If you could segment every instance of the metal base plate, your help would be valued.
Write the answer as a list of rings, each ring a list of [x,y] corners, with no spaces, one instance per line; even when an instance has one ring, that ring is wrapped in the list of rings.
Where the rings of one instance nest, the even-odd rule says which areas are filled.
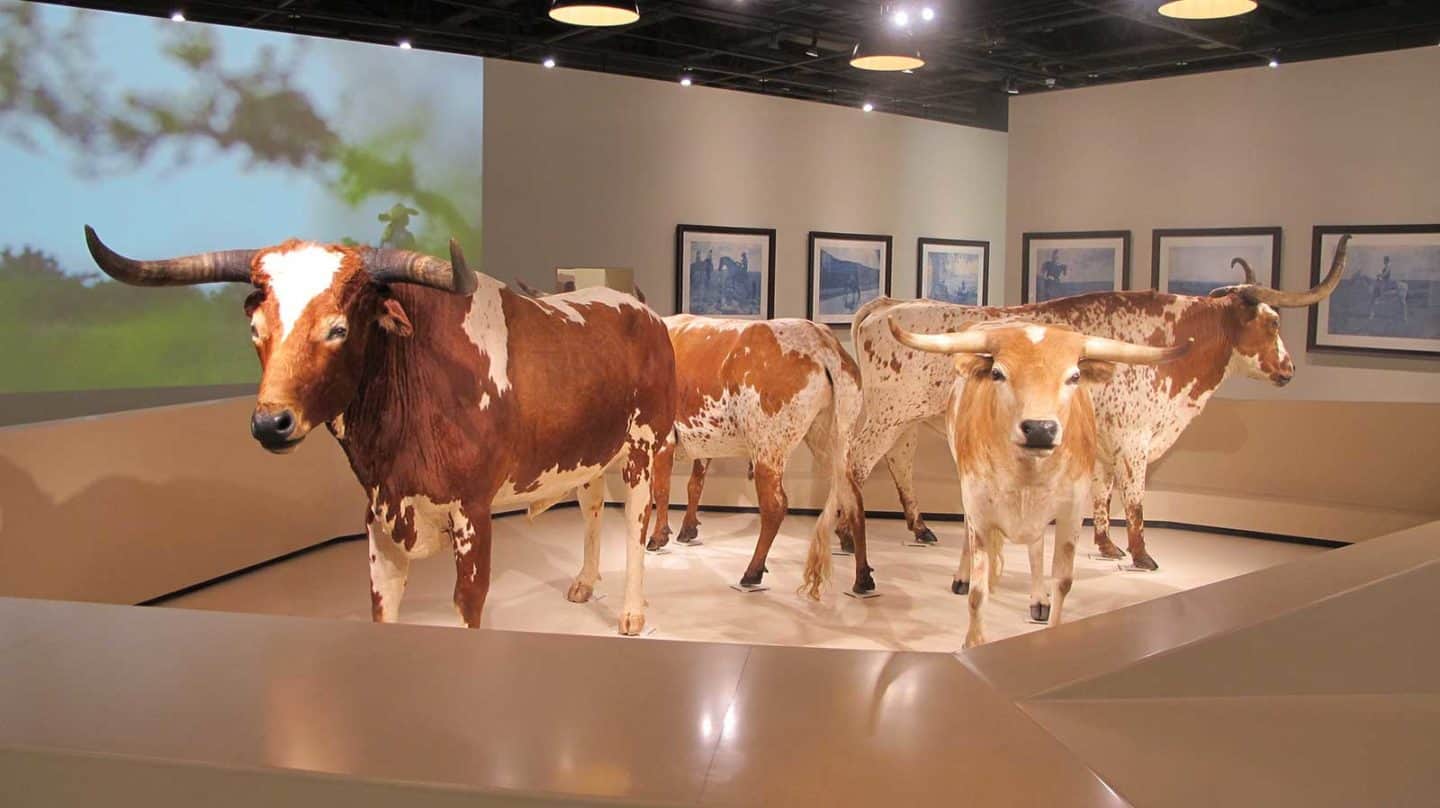
[[[923,542],[912,540],[904,543],[904,546],[909,547],[931,548],[937,545],[937,543]]]
[[[770,586],[762,584],[748,586],[740,584],[731,584],[730,587],[734,590],[744,593],[762,592],[768,590]]]
[[[667,545],[655,550],[646,549],[646,553],[649,555],[664,555],[670,553],[669,545]]]
[[[831,549],[831,556],[846,557],[853,557],[854,553],[851,551],[847,551],[840,549]]]
[[[882,593],[873,590],[863,593],[856,593],[852,590],[844,590],[844,595],[856,599],[862,600],[875,598],[881,596]]]
[[[1117,569],[1122,572],[1147,573],[1155,572],[1156,571],[1136,566],[1132,563],[1122,563],[1117,565]]]

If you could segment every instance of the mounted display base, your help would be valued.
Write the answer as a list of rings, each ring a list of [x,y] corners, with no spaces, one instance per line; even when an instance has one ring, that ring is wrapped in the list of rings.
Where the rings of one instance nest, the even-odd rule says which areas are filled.
[[[831,552],[832,556],[849,557],[853,557],[854,554],[853,551],[848,551],[841,549],[832,549]]]
[[[1157,571],[1146,568],[1136,566],[1132,563],[1121,563],[1117,565],[1117,569],[1122,572],[1149,573]]]
[[[937,543],[931,542],[923,542],[913,539],[905,542],[902,544],[907,547],[914,547],[929,548],[937,546]]]
[[[670,553],[669,545],[666,545],[654,550],[648,549],[645,551],[647,555],[662,555]]]
[[[856,599],[862,600],[875,598],[881,596],[882,593],[873,590],[863,593],[856,593],[852,590],[844,590],[844,595]]]
[[[752,593],[765,591],[771,588],[767,585],[761,584],[753,585],[731,584],[730,588],[743,593]]]

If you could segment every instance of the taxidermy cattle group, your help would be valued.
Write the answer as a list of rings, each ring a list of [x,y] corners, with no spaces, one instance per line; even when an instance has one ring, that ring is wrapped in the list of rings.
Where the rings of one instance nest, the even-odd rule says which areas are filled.
[[[574,496],[584,519],[584,560],[565,596],[576,603],[591,599],[598,576],[606,471],[618,479],[626,533],[626,568],[619,632],[634,635],[645,627],[644,556],[668,543],[671,472],[677,457],[691,464],[687,506],[676,542],[697,542],[699,497],[711,458],[744,457],[752,464],[761,532],[739,586],[757,587],[789,504],[782,476],[795,447],[805,442],[830,487],[811,539],[800,591],[816,599],[830,574],[831,536],[854,554],[853,593],[866,595],[877,586],[868,559],[861,485],[883,458],[897,486],[908,526],[918,540],[934,542],[914,496],[913,466],[920,424],[941,418],[962,485],[967,537],[951,589],[969,597],[971,620],[966,646],[984,642],[980,608],[999,575],[999,550],[1006,539],[1029,547],[1032,619],[1058,624],[1072,581],[1076,538],[1085,512],[1095,519],[1095,544],[1107,557],[1125,555],[1109,537],[1110,499],[1117,487],[1127,517],[1128,551],[1138,568],[1159,567],[1144,545],[1142,504],[1147,466],[1168,449],[1228,375],[1236,371],[1284,386],[1295,370],[1279,334],[1279,308],[1313,305],[1335,290],[1345,267],[1344,238],[1324,281],[1302,293],[1259,286],[1241,261],[1247,282],[1198,297],[1146,292],[1097,292],[1025,306],[998,308],[878,298],[853,317],[853,359],[829,327],[804,320],[741,321],[685,315],[662,318],[634,296],[599,287],[549,296],[517,291],[469,268],[454,241],[448,261],[411,251],[292,240],[273,246],[140,262],[114,252],[86,227],[88,249],[103,272],[127,284],[154,286],[230,282],[252,286],[244,308],[262,372],[250,429],[257,443],[271,452],[289,452],[322,424],[341,445],[365,494],[373,620],[396,621],[412,560],[448,552],[455,563],[454,603],[465,625],[479,627],[491,579],[491,513],[523,505],[533,514]],[[1057,523],[1051,578],[1043,575],[1044,528]]]

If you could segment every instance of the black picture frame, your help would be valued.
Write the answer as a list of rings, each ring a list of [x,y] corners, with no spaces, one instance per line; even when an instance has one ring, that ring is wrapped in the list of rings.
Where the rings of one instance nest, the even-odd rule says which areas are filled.
[[[1336,290],[1337,295],[1346,284],[1360,280],[1356,273],[1361,269],[1354,266],[1356,246],[1363,246],[1363,239],[1353,238],[1377,234],[1400,234],[1433,235],[1440,241],[1440,223],[1426,224],[1364,225],[1315,225],[1312,230],[1310,266],[1310,286],[1318,285],[1328,266],[1322,266],[1324,240],[1328,236],[1352,235],[1347,270],[1341,280],[1341,289]],[[1327,353],[1379,357],[1404,357],[1430,359],[1440,358],[1440,340],[1436,340],[1436,349],[1412,349],[1370,346],[1340,345],[1320,342],[1319,325],[1322,310],[1328,314],[1333,295],[1328,299],[1308,308],[1307,352]]]
[[[1160,270],[1162,243],[1165,238],[1247,236],[1269,236],[1272,240],[1272,261],[1268,278],[1256,276],[1259,282],[1266,283],[1272,288],[1279,288],[1282,262],[1283,228],[1276,226],[1258,226],[1254,227],[1187,228],[1156,229],[1152,231],[1151,280],[1151,288],[1159,292],[1168,292],[1160,287]],[[1237,277],[1232,283],[1241,283],[1241,279]]]
[[[766,277],[763,283],[765,298],[761,313],[756,316],[709,314],[705,316],[728,317],[736,319],[768,320],[774,318],[775,297],[774,293],[775,279],[777,231],[773,228],[739,227],[687,224],[683,223],[676,226],[675,235],[675,289],[674,293],[675,313],[687,313],[685,294],[687,263],[685,253],[685,239],[688,234],[707,234],[763,237],[767,239],[767,259],[765,269]]]
[[[924,263],[925,247],[930,245],[941,246],[970,247],[982,249],[981,269],[976,305],[984,306],[989,304],[988,292],[990,263],[990,242],[983,240],[951,239],[932,237],[918,237],[916,244],[916,299],[927,299],[925,293],[925,268]]]
[[[810,231],[807,240],[807,277],[806,318],[816,322],[838,327],[849,327],[850,323],[848,318],[842,322],[838,320],[826,321],[816,310],[817,286],[817,269],[815,262],[816,242],[820,239],[876,243],[884,245],[884,266],[880,280],[880,296],[890,296],[893,261],[893,237],[889,235],[852,233],[825,231]]]
[[[1121,261],[1119,291],[1130,288],[1132,252],[1132,234],[1130,230],[1099,230],[1097,231],[1069,231],[1027,232],[1022,234],[1022,304],[1031,302],[1034,295],[1031,279],[1031,263],[1030,258],[1032,242],[1039,240],[1054,241],[1104,239],[1120,239],[1123,256]]]

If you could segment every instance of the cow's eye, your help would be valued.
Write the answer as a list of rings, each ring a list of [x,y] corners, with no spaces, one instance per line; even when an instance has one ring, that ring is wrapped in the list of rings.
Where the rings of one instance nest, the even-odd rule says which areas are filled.
[[[991,375],[992,380],[999,382],[1003,382],[1007,379],[1005,374],[1000,368],[992,368],[990,376]]]
[[[1067,378],[1066,383],[1070,385],[1076,385],[1080,383],[1081,378],[1081,374],[1077,369]]]
[[[348,329],[343,325],[338,324],[331,327],[326,336],[326,341],[334,341],[343,340],[348,334]]]

